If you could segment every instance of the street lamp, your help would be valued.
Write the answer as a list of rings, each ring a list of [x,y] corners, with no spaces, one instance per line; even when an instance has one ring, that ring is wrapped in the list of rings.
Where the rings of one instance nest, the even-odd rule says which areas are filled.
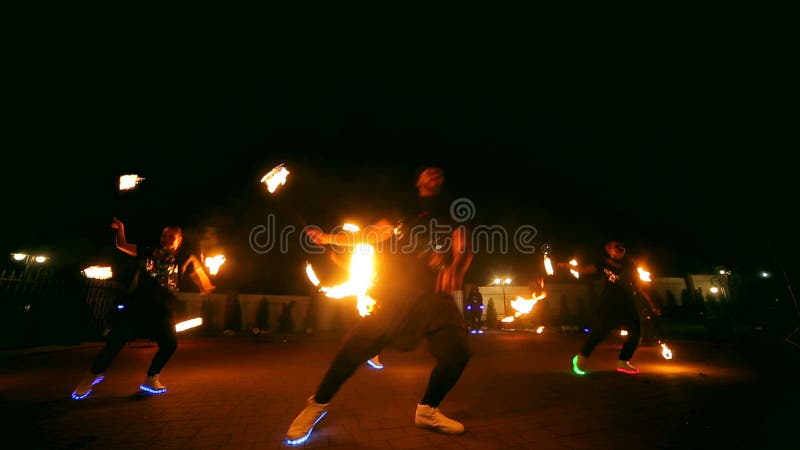
[[[505,278],[503,279],[499,278],[495,278],[493,284],[496,285],[501,285],[502,287],[503,300],[504,310],[504,314],[508,315],[508,310],[509,310],[508,306],[506,302],[505,285],[509,284],[512,282],[511,278]]]

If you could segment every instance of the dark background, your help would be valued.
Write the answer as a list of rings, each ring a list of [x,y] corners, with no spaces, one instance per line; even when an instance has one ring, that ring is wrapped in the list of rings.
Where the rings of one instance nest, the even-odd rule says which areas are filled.
[[[788,161],[796,143],[796,85],[784,12],[772,6],[710,2],[686,6],[544,7],[515,9],[500,7],[348,8],[296,11],[51,10],[11,14],[4,121],[2,251],[49,252],[57,260],[81,265],[116,257],[109,221],[115,214],[127,222],[130,242],[154,241],[166,222],[185,226],[188,246],[215,241],[230,255],[225,282],[230,288],[291,292],[306,289],[302,276],[303,253],[257,255],[248,249],[248,232],[274,212],[280,225],[297,223],[298,216],[327,228],[351,217],[364,222],[378,218],[413,194],[414,170],[429,163],[445,168],[451,193],[471,199],[477,207],[476,224],[537,227],[539,244],[550,243],[557,258],[596,256],[605,238],[619,237],[658,274],[711,273],[718,265],[740,271],[770,270],[792,276],[796,258],[794,166]],[[479,255],[470,273],[471,282],[482,283],[498,274],[528,280],[538,272],[542,255]],[[258,179],[281,161],[293,171],[287,188],[269,197]],[[122,195],[116,190],[117,176],[132,172],[147,178],[136,190]]]

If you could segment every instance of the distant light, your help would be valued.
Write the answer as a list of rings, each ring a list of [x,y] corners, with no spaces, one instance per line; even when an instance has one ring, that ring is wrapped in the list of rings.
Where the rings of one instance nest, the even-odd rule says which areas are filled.
[[[37,263],[43,263],[47,261],[48,259],[48,257],[39,255],[41,256],[36,256],[34,257],[34,261]]]
[[[625,337],[623,336],[628,336],[628,331],[624,329],[622,329],[619,331],[619,335]]]
[[[538,334],[542,334],[544,330],[544,326],[540,326],[536,329],[536,333]]]
[[[586,333],[589,333],[591,330],[588,328],[584,328],[584,330],[582,330]]]
[[[125,309],[125,305],[121,304],[119,304],[118,306],[117,304],[117,309],[120,310],[121,310]]]
[[[760,274],[760,276],[763,278],[768,278],[772,275],[769,272],[763,271]]]
[[[503,281],[505,281],[505,284],[509,284],[513,281],[509,278],[507,278]]]
[[[726,273],[726,271],[721,269],[720,271],[719,269],[719,274],[721,275],[725,275]]]
[[[496,285],[497,285],[501,284],[502,280],[498,278],[496,278],[493,283]]]
[[[12,256],[13,259],[17,261],[21,261],[27,258],[28,256],[27,254],[21,253],[13,253]]]
[[[719,288],[715,286],[713,286],[710,288],[710,292],[714,294],[718,293],[719,292]]]

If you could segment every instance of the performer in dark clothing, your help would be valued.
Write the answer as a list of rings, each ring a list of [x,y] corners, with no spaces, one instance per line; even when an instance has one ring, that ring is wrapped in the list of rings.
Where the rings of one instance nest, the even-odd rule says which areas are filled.
[[[436,360],[427,388],[416,409],[415,425],[449,434],[460,434],[465,430],[462,424],[445,416],[438,409],[440,403],[459,378],[469,359],[469,354],[463,317],[451,293],[461,288],[464,276],[472,259],[463,225],[455,226],[440,196],[445,177],[440,168],[426,168],[416,182],[421,205],[416,214],[409,215],[398,222],[383,220],[361,231],[358,241],[374,245],[379,258],[375,289],[369,293],[378,303],[372,315],[360,319],[348,334],[314,395],[308,398],[307,405],[293,421],[287,433],[287,444],[298,445],[309,437],[315,424],[326,415],[329,403],[339,389],[361,364],[387,347],[405,351],[413,350],[423,338],[427,339],[429,350]],[[318,244],[353,245],[352,235],[332,235],[310,230],[308,236]]]
[[[594,324],[580,352],[572,358],[573,370],[577,375],[583,375],[586,361],[598,344],[606,338],[613,328],[624,328],[629,332],[620,352],[616,370],[621,373],[636,374],[640,371],[629,363],[638,346],[641,335],[641,326],[636,301],[640,297],[646,301],[655,314],[660,314],[659,308],[653,304],[649,296],[639,285],[639,275],[636,265],[625,258],[626,249],[619,241],[611,240],[605,244],[606,257],[600,262],[584,267],[579,270],[581,276],[595,274],[603,277],[604,284],[601,296],[602,300],[598,306]]]
[[[467,294],[464,313],[467,320],[467,323],[470,333],[482,333],[481,324],[481,319],[484,308],[483,298],[477,286],[470,286],[470,289],[467,290]]]
[[[119,250],[136,258],[136,265],[123,307],[113,322],[105,344],[95,359],[90,369],[72,393],[72,397],[77,400],[88,397],[95,385],[104,379],[104,373],[127,342],[137,337],[146,337],[157,341],[158,349],[152,360],[143,383],[138,387],[145,392],[158,394],[166,392],[166,388],[159,380],[159,374],[178,346],[173,313],[178,301],[176,295],[182,276],[188,273],[204,293],[214,289],[198,258],[182,250],[183,235],[180,227],[170,226],[164,228],[161,235],[160,246],[139,248],[135,245],[126,241],[124,223],[114,217],[111,227],[117,230],[116,245]]]

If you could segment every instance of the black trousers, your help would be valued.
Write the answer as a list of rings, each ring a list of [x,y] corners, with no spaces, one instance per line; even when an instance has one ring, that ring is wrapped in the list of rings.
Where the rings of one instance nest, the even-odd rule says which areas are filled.
[[[91,373],[98,374],[105,372],[122,349],[126,343],[137,337],[148,337],[156,341],[158,345],[158,350],[152,360],[147,372],[148,377],[158,374],[178,348],[177,335],[172,317],[170,313],[157,311],[147,315],[141,312],[123,316],[114,322],[106,339],[106,343],[95,359],[91,367]]]
[[[373,316],[368,316],[360,320],[348,334],[325,375],[315,395],[315,401],[319,403],[328,403],[340,388],[364,362],[388,347],[410,352],[423,338],[427,340],[429,351],[437,362],[430,375],[428,385],[420,403],[434,407],[438,407],[442,400],[459,379],[470,357],[464,322],[459,309],[452,297],[441,294],[420,296],[407,314],[400,316],[379,311]]]
[[[601,306],[596,316],[595,322],[581,350],[582,356],[589,357],[597,345],[605,339],[614,328],[626,328],[628,334],[619,355],[619,360],[629,361],[638,347],[641,335],[641,325],[638,313],[633,298],[628,299],[616,299]]]

